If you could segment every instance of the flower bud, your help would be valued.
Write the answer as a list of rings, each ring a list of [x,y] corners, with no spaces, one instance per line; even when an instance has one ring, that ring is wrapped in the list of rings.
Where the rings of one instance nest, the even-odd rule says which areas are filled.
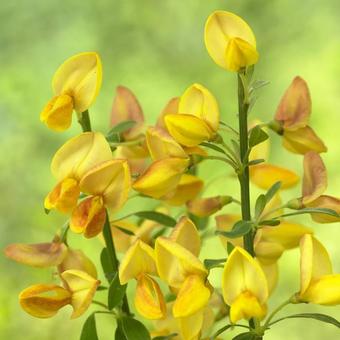
[[[201,199],[197,199],[187,202],[187,208],[189,212],[199,217],[204,217],[209,216],[213,214],[221,209],[226,205],[232,202],[232,197],[228,196],[215,196],[217,197],[213,197]]]

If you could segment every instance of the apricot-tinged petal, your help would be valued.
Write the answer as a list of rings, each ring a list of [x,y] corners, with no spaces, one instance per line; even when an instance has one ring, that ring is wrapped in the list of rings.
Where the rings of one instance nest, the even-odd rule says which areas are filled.
[[[149,274],[153,275],[157,273],[156,269],[155,258],[154,250],[147,244],[140,240],[136,240],[136,241],[129,249],[121,262],[119,269],[119,278],[122,285],[127,283],[130,279],[137,278],[141,274]]]
[[[108,143],[103,134],[96,132],[86,132],[72,138],[60,147],[52,159],[51,168],[52,174],[60,181],[67,177],[72,177],[79,181],[83,174],[99,163],[112,159],[112,152]]]
[[[144,172],[147,167],[147,162],[145,161],[149,158],[149,153],[145,145],[131,145],[129,146],[118,146],[114,154],[114,158],[119,159],[126,159],[128,163],[131,173],[135,174],[139,174]]]
[[[224,267],[222,282],[222,286],[223,296],[226,303],[231,306],[238,296],[245,291],[249,292],[257,299],[260,304],[264,304],[268,297],[268,287],[265,275],[257,260],[251,257],[250,253],[239,247],[235,247],[229,256]]]
[[[202,217],[210,216],[221,209],[227,204],[231,202],[231,198],[227,196],[215,196],[217,197],[202,198],[198,198],[187,202],[187,208],[189,212],[197,216]]]
[[[311,151],[305,154],[304,158],[303,167],[304,165],[303,187],[302,191],[303,197],[303,203],[306,204],[313,202],[316,199],[323,194],[327,187],[327,172],[324,164],[319,154],[315,152]]]
[[[199,84],[195,83],[188,88],[181,97],[179,103],[178,112],[185,114],[193,115],[203,120],[210,127],[212,131],[217,132],[219,125],[219,117],[220,117],[218,104],[215,98],[209,90],[203,86]]]
[[[189,158],[185,152],[181,146],[169,135],[167,131],[161,128],[153,127],[149,127],[146,132],[146,140],[149,152],[153,160],[159,160],[171,157],[180,158]]]
[[[73,99],[68,95],[64,94],[62,95],[56,96],[51,99],[44,108],[40,114],[40,120],[46,124],[50,129],[57,131],[63,131],[70,127],[72,121],[73,105]]]
[[[281,181],[281,189],[286,189],[290,188],[294,186],[298,183],[299,179],[298,175],[291,171],[287,169],[273,165],[269,164],[258,164],[258,165],[250,167],[250,178],[253,183],[260,188],[267,190],[276,182]]]
[[[317,280],[312,282],[304,293],[300,298],[304,301],[322,305],[326,305],[330,306],[335,305],[340,305],[340,273],[335,275],[326,275]]]
[[[71,304],[73,308],[73,312],[71,316],[72,319],[76,318],[82,315],[88,308],[91,303],[96,290],[100,283],[99,281],[88,274],[82,271],[78,270],[67,270],[62,273],[61,276],[63,280],[66,284],[68,290],[72,293],[72,297]]]
[[[229,69],[226,57],[225,52],[230,41],[230,39],[239,38],[245,41],[254,48],[256,48],[256,42],[255,37],[251,29],[245,21],[238,16],[232,13],[224,11],[214,11],[209,17],[205,25],[205,31],[204,38],[206,47],[211,58],[222,68]]]
[[[157,121],[156,126],[164,129],[167,129],[164,119],[166,115],[170,114],[174,114],[178,113],[178,111],[179,97],[175,97],[169,100],[169,101],[163,109]]]
[[[267,264],[271,264],[276,262],[281,256],[285,249],[284,248],[281,244],[273,242],[269,242],[260,240],[255,246],[255,252],[256,256],[262,263]]]
[[[260,259],[259,261],[260,265],[266,277],[268,285],[268,290],[270,296],[278,284],[279,272],[278,264],[279,263],[275,262],[269,264],[263,263]]]
[[[200,333],[202,330],[204,322],[204,316],[205,309],[201,309],[193,314],[189,315],[190,316],[178,318],[181,335],[183,339],[184,340],[198,340],[200,336]]]
[[[187,249],[196,256],[198,256],[200,251],[201,243],[199,234],[197,229],[194,223],[186,216],[182,216],[179,220],[172,232],[169,238]]]
[[[135,181],[133,185],[134,190],[155,198],[160,198],[168,194],[174,190],[177,186],[180,181],[182,175],[185,171],[189,164],[189,162],[187,159],[177,158],[166,158],[152,163],[150,167],[146,170],[144,174]]]
[[[93,195],[101,195],[103,198],[105,206],[112,212],[116,211],[121,208],[128,198],[128,193],[131,186],[131,177],[129,167],[126,160],[114,159],[100,164],[89,171],[84,175],[80,182],[80,188],[82,192]]]
[[[231,323],[235,323],[242,319],[249,319],[254,317],[261,319],[266,315],[267,310],[266,305],[261,304],[260,302],[251,292],[245,291],[239,295],[231,305],[230,308],[230,319]]]
[[[175,318],[184,317],[190,316],[198,311],[204,307],[208,303],[211,293],[210,289],[205,285],[204,279],[202,277],[195,275],[189,275],[185,280],[181,286],[173,306],[173,314]]]
[[[135,306],[138,312],[144,317],[152,320],[165,318],[166,314],[166,306],[164,298],[159,286],[156,281],[147,275],[141,274],[137,279],[136,295],[134,300]]]
[[[75,209],[72,214],[70,221],[70,228],[73,232],[78,233],[84,233],[85,238],[90,238],[94,237],[99,234],[102,230],[105,222],[106,217],[106,213],[102,198],[101,196],[91,196],[82,201]]]
[[[175,288],[180,288],[182,284],[189,275],[196,275],[206,279],[208,272],[198,258],[191,253],[190,251],[173,241],[164,237],[158,237],[156,240],[155,247],[156,263],[159,276],[163,280],[169,285]]]
[[[241,215],[231,214],[225,214],[216,216],[215,217],[217,228],[217,230],[222,231],[231,231],[231,230],[235,223],[241,219]],[[222,244],[225,249],[227,249],[227,244],[228,242],[235,246],[243,247],[243,239],[242,237],[234,238],[228,238],[222,235],[219,235]]]
[[[213,137],[213,133],[210,128],[205,121],[193,115],[187,114],[169,114],[165,116],[165,122],[168,130],[170,134],[176,141],[182,145],[190,147],[196,146],[203,142],[212,138]]]
[[[67,290],[61,287],[56,285],[52,285],[38,284],[39,285],[34,285],[27,288],[22,291],[19,296],[19,301],[21,306],[26,312],[35,317],[42,318],[48,318],[53,316],[57,313],[59,309],[68,304],[71,303],[71,293]]]
[[[80,113],[87,110],[95,100],[100,90],[102,79],[102,68],[100,59],[97,53],[91,52],[86,52],[75,55],[64,62],[57,70],[53,78],[52,84],[55,95],[68,94],[73,98],[74,106],[75,110]]]
[[[59,265],[64,259],[67,253],[67,247],[63,243],[55,242],[50,243],[28,244],[19,243],[11,244],[6,247],[4,252],[7,257],[17,262],[27,265],[35,267],[46,267]]]
[[[135,121],[136,123],[133,127],[126,131],[122,133],[125,140],[132,140],[142,133],[144,118],[143,111],[136,97],[132,91],[126,87],[122,86],[118,86],[116,89],[116,95],[114,99],[111,114],[111,126],[114,126],[124,121]]]
[[[129,235],[120,229],[118,228],[121,228],[131,232],[135,234],[138,229],[139,229],[137,225],[133,223],[126,220],[119,220],[121,221],[117,221],[111,222],[111,230],[115,248],[117,252],[124,253],[128,250],[132,242],[133,236],[134,235]]]
[[[301,276],[300,289],[300,294],[303,295],[308,289],[312,282],[321,278],[322,276],[332,274],[332,265],[327,251],[321,243],[310,234],[306,234],[301,240],[300,245],[300,250],[301,254],[300,265]]]
[[[326,195],[322,195],[307,205],[307,207],[319,208],[323,208],[330,209],[334,211],[339,215],[338,217],[325,214],[317,213],[312,213],[311,216],[313,220],[319,223],[332,223],[339,222],[340,220],[340,199],[338,198]]]
[[[286,129],[283,134],[283,138],[282,142],[284,147],[289,151],[299,154],[305,154],[310,151],[314,151],[318,153],[326,152],[327,148],[323,142],[316,134],[312,128],[307,126],[291,131]]]
[[[308,123],[309,118],[311,111],[311,100],[309,91],[307,83],[300,77],[295,77],[283,96],[278,107],[274,118],[282,124],[284,129],[295,130],[299,128],[305,127]]]
[[[44,201],[44,207],[48,210],[55,209],[63,213],[67,214],[71,212],[76,207],[78,199],[80,194],[80,190],[78,181],[73,178],[66,178],[58,183],[50,193],[46,197]]]

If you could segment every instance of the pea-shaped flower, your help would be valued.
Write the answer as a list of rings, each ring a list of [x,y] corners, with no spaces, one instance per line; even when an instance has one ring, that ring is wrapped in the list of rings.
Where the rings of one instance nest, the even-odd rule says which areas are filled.
[[[102,68],[100,59],[96,52],[84,52],[76,55],[68,59],[59,67],[54,76],[52,81],[52,85],[54,96],[48,103],[40,114],[40,119],[51,129],[58,131],[66,130],[71,125],[72,119],[72,114],[74,110],[80,115],[90,107],[97,97],[101,85],[102,77]]]
[[[238,71],[242,68],[256,64],[259,57],[256,47],[256,40],[253,32],[246,22],[238,16],[232,13],[224,11],[216,11],[210,15],[205,25],[205,32],[204,36],[205,44],[209,54],[216,64],[230,71]]]

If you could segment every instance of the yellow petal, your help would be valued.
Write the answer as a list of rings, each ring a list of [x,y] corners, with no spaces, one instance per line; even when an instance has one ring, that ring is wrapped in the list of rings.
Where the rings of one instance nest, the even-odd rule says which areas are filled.
[[[216,63],[223,68],[230,69],[226,57],[226,49],[231,39],[238,38],[248,43],[256,52],[256,42],[255,37],[251,29],[245,21],[238,16],[232,13],[224,11],[216,11],[210,15],[205,25],[205,44],[209,54]]]
[[[194,223],[186,216],[182,216],[179,220],[172,232],[169,238],[187,249],[196,256],[198,256],[200,251],[201,243],[199,234],[197,229]]]
[[[103,134],[96,132],[86,132],[70,139],[57,151],[52,160],[51,167],[52,174],[60,181],[67,177],[71,177],[79,181],[83,174],[99,163],[112,159],[112,152],[108,143]]]
[[[303,166],[304,166],[303,187],[302,191],[303,193],[303,198],[302,202],[305,204],[311,203],[321,195],[326,190],[327,186],[327,172],[324,164],[319,154],[315,152],[311,151],[306,153],[304,157],[304,161]]]
[[[270,296],[278,284],[279,272],[278,263],[276,262],[268,264],[261,262],[261,260],[259,260],[259,263],[266,277],[268,285],[268,290]]]
[[[160,198],[168,194],[174,190],[177,186],[180,181],[182,175],[185,171],[188,166],[189,162],[187,159],[177,158],[168,158],[153,162],[150,167],[146,170],[144,174],[135,181],[133,185],[133,189],[146,195],[150,196],[154,198]]]
[[[91,303],[96,290],[100,283],[100,281],[94,278],[88,274],[82,271],[78,270],[67,270],[62,273],[61,276],[64,281],[67,285],[67,289],[72,293],[72,297],[71,304],[73,308],[73,312],[71,316],[72,319],[80,316],[87,310]]]
[[[164,237],[158,237],[156,240],[155,247],[156,263],[159,276],[163,280],[169,285],[175,288],[180,288],[182,284],[189,275],[196,275],[206,279],[208,273],[206,269],[196,256],[193,255],[190,251],[173,241]]]
[[[222,231],[231,231],[231,230],[235,223],[241,219],[241,215],[231,214],[225,214],[216,216],[215,217],[217,227],[217,230]],[[227,244],[228,242],[235,246],[243,247],[243,239],[242,237],[236,238],[228,238],[222,235],[219,235],[221,241],[224,248],[225,249],[227,249]]]
[[[11,259],[20,263],[35,267],[46,267],[59,265],[64,259],[67,254],[67,248],[64,243],[54,242],[49,243],[29,244],[18,243],[9,245],[4,249],[5,256]]]
[[[93,168],[84,175],[80,182],[80,188],[82,192],[93,195],[102,195],[105,206],[112,212],[116,211],[122,207],[128,198],[128,193],[131,186],[131,180],[130,171],[126,160],[114,159],[103,163]]]
[[[249,66],[256,64],[259,58],[259,55],[255,47],[244,40],[236,37],[229,40],[226,50],[225,54],[226,62],[226,68],[231,71],[238,71],[243,68]]]
[[[82,201],[75,209],[72,213],[70,221],[70,228],[73,232],[78,233],[84,233],[85,238],[90,238],[94,237],[99,234],[102,230],[105,222],[106,217],[106,213],[102,198],[101,196],[91,196]]]
[[[314,303],[316,304],[332,306],[333,305],[340,305],[340,274],[336,275],[327,275],[323,276],[319,279],[311,283],[308,288],[300,298],[304,301]]]
[[[186,277],[186,278],[180,288],[173,306],[173,314],[175,318],[184,317],[190,316],[200,310],[208,303],[211,293],[210,289],[205,285],[205,280],[201,276],[195,275],[190,275]]]
[[[181,335],[183,340],[198,340],[200,337],[200,333],[202,329],[204,320],[204,309],[202,309],[186,317],[182,317],[178,319]]]
[[[149,152],[153,160],[159,160],[171,157],[180,158],[189,158],[185,152],[181,146],[169,135],[167,131],[161,128],[153,127],[149,127],[146,132],[146,140]]]
[[[270,200],[266,205],[263,211],[260,216],[260,218],[263,218],[265,214],[265,219],[267,220],[281,215],[284,213],[284,209],[283,208],[279,209],[278,208],[282,206],[282,200],[280,195],[280,191],[278,191]]]
[[[322,195],[308,204],[307,203],[307,207],[320,208],[324,208],[333,210],[338,213],[339,217],[323,214],[316,213],[312,213],[311,216],[313,220],[319,223],[332,223],[339,222],[340,220],[340,199],[330,196],[326,195]]]
[[[40,120],[46,124],[50,129],[57,131],[63,131],[70,127],[72,121],[73,103],[73,98],[66,94],[61,94],[63,95],[56,96],[51,99],[44,108],[40,115]]]
[[[65,289],[61,287],[56,285],[52,285],[38,284],[39,285],[34,285],[27,288],[22,291],[19,296],[19,301],[21,306],[26,312],[35,317],[42,318],[48,318],[53,316],[57,313],[59,309],[68,304],[71,303],[71,294]]]
[[[143,111],[136,97],[132,91],[126,87],[122,86],[118,86],[116,89],[116,95],[114,99],[111,114],[111,126],[114,126],[124,121],[130,120],[131,121],[135,121],[136,123],[133,127],[126,131],[122,133],[124,140],[132,140],[138,137],[143,131],[144,118]]]
[[[306,126],[293,131],[289,130],[285,130],[283,134],[283,146],[288,150],[294,153],[300,154],[304,154],[310,151],[314,151],[318,153],[326,152],[327,148],[323,142],[316,134],[313,129],[308,126]]]
[[[149,157],[149,153],[145,145],[130,145],[128,146],[118,146],[114,154],[114,158],[119,159],[126,159],[128,163],[131,173],[136,174],[143,173],[147,167],[147,158]]]
[[[175,206],[180,206],[184,204],[188,201],[194,199],[199,193],[202,190],[204,183],[201,179],[196,176],[188,174],[182,174],[180,181],[174,191],[165,197],[165,203]]]
[[[217,197],[202,198],[198,198],[187,202],[187,208],[189,212],[197,216],[202,217],[206,217],[211,215],[223,208],[227,204],[231,203],[231,197],[229,196],[215,196]]]
[[[169,100],[169,101],[163,109],[157,120],[156,127],[160,127],[164,129],[167,129],[166,126],[164,119],[166,115],[170,114],[174,114],[178,113],[178,111],[179,97],[175,97]]]
[[[303,295],[307,291],[309,287],[312,282],[321,278],[322,276],[332,274],[332,265],[327,251],[321,243],[310,234],[306,234],[301,240],[300,245],[301,258],[300,263],[300,272],[301,276],[300,289],[300,294]]]
[[[95,100],[101,87],[102,75],[102,68],[100,59],[97,53],[91,52],[84,52],[76,55],[66,60],[57,70],[53,78],[52,84],[55,95],[68,94],[73,98],[74,106],[75,110],[80,113],[87,110]]]
[[[137,279],[136,295],[134,300],[135,306],[138,312],[144,317],[152,320],[165,318],[166,314],[166,307],[164,298],[162,293],[157,282],[147,275],[141,274]]]
[[[261,305],[265,303],[268,297],[268,287],[265,275],[257,260],[253,258],[243,249],[239,247],[235,247],[231,254],[229,256],[224,268],[222,280],[222,288],[224,300],[230,307],[240,294],[246,291],[252,294],[258,301]]]
[[[266,315],[267,309],[265,305],[261,304],[257,298],[250,292],[247,291],[240,294],[231,305],[230,310],[230,319],[231,323],[235,323],[242,319],[249,319],[254,317],[261,319]]]
[[[202,148],[203,147],[197,146],[189,147],[183,146],[183,148],[187,155],[198,155],[204,157],[208,156],[209,155],[207,151]]]
[[[132,242],[133,235],[129,235],[118,228],[121,228],[130,231],[134,233],[139,229],[137,225],[126,220],[119,220],[121,221],[117,221],[111,222],[111,230],[115,248],[117,252],[125,253],[128,249],[130,246]]]
[[[140,240],[136,240],[136,241],[129,249],[121,262],[119,269],[119,278],[122,285],[127,283],[130,279],[137,278],[141,274],[156,274],[155,256],[154,251],[149,245]]]
[[[266,190],[270,188],[275,182],[281,181],[282,185],[281,184],[281,189],[286,189],[290,188],[294,186],[298,183],[299,179],[298,175],[291,171],[287,169],[273,165],[269,164],[258,164],[250,167],[250,178],[253,183],[260,188]]]
[[[58,272],[61,273],[68,270],[73,269],[79,270],[85,272],[94,278],[97,278],[97,271],[95,266],[93,262],[86,256],[82,250],[78,249],[74,249],[68,248],[66,257],[63,260],[59,265],[58,268]]]
[[[269,138],[264,141],[258,144],[252,148],[249,156],[249,160],[263,159],[266,161],[268,160],[270,151],[270,140]],[[254,124],[254,128],[257,125],[259,124]]]
[[[309,117],[311,112],[311,100],[309,91],[307,83],[300,77],[295,77],[282,98],[278,107],[275,115],[275,119],[281,123],[284,129],[295,130],[304,127],[308,124]]]
[[[78,199],[80,194],[80,190],[78,181],[73,178],[66,178],[58,183],[55,187],[46,197],[44,201],[44,207],[48,210],[55,209],[63,213],[68,214],[76,207]]]
[[[256,256],[262,263],[267,264],[272,264],[276,262],[281,256],[284,250],[285,250],[283,246],[279,243],[271,242],[260,240],[261,241],[255,243],[254,247]]]
[[[193,115],[203,120],[210,128],[213,132],[217,132],[219,125],[220,116],[219,112],[219,108],[217,102],[215,98],[209,90],[203,86],[199,84],[195,83],[188,88],[181,97],[179,103],[178,112],[180,113]]]
[[[176,141],[182,145],[190,147],[196,146],[203,142],[212,138],[213,136],[211,129],[204,120],[201,119],[189,114],[169,114],[165,116],[165,122],[168,130],[170,134]]]

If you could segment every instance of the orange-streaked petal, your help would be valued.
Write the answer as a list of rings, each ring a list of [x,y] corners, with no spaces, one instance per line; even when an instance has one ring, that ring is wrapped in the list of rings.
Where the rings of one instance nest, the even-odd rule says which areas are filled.
[[[178,113],[178,111],[179,97],[175,97],[169,100],[169,101],[163,109],[161,113],[158,118],[156,125],[158,127],[160,127],[164,129],[167,129],[166,126],[164,119],[166,115],[170,114],[174,114]]]
[[[236,214],[225,214],[216,216],[215,217],[217,228],[217,230],[222,231],[231,231],[231,230],[235,223],[241,219],[241,216]],[[235,246],[243,247],[243,239],[242,237],[234,238],[228,238],[222,235],[219,235],[222,244],[225,250],[226,248],[227,250],[227,244],[228,242]]]
[[[117,147],[114,154],[114,158],[119,159],[126,159],[128,163],[131,173],[135,174],[139,174],[144,172],[147,167],[147,160],[149,156],[149,153],[145,145],[134,145],[124,146],[122,145]]]
[[[322,195],[308,204],[307,203],[307,207],[320,208],[324,208],[334,210],[337,214],[338,212],[339,217],[324,214],[316,213],[312,213],[311,216],[313,220],[319,223],[332,223],[339,222],[340,220],[340,199],[338,198],[326,195]]]
[[[123,231],[118,228],[121,228],[131,232],[135,234],[139,228],[135,223],[130,222],[126,220],[121,220],[117,221],[111,222],[111,230],[115,248],[117,252],[124,253],[128,250],[132,242],[133,236],[134,235],[129,235]]]
[[[232,202],[232,198],[229,196],[217,196],[215,197],[203,198],[199,198],[189,201],[188,201],[186,205],[189,212],[199,217],[206,217],[211,215],[220,210],[226,205]]]

